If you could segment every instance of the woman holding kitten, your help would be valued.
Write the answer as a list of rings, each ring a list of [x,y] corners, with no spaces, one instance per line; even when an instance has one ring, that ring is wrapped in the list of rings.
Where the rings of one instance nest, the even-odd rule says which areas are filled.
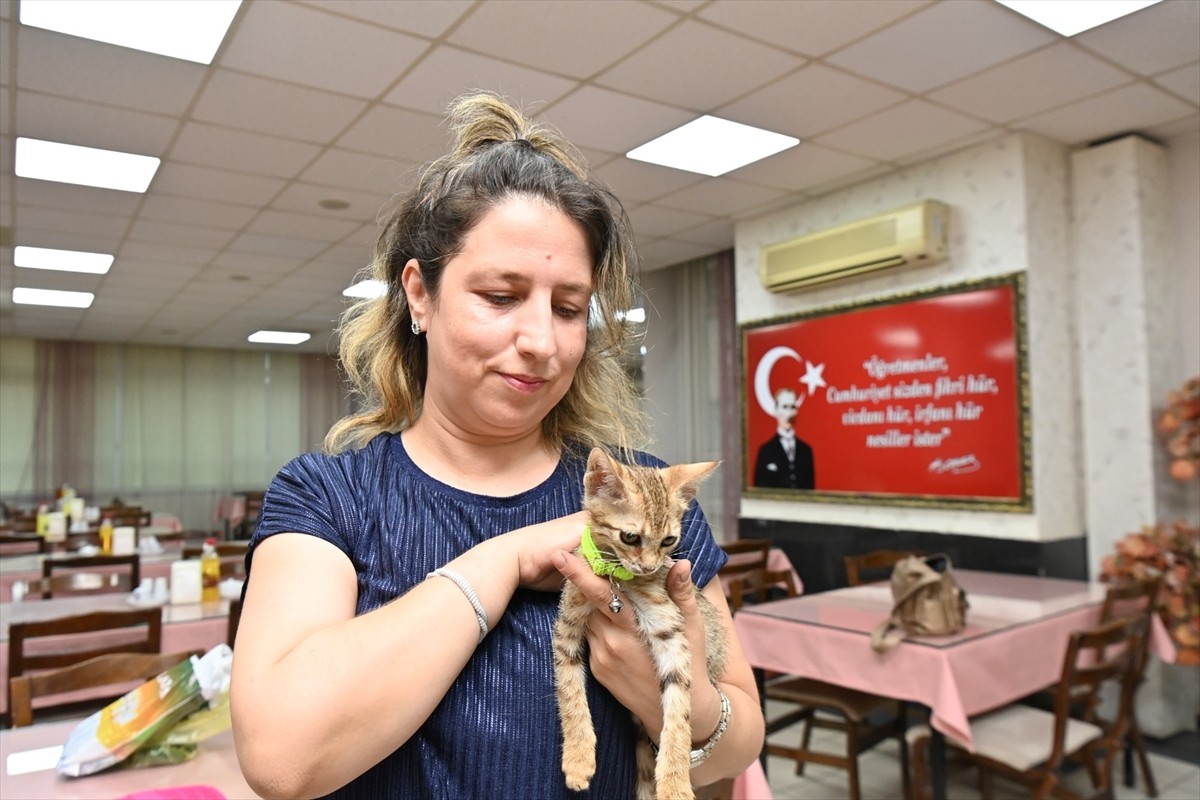
[[[248,781],[262,797],[431,798],[543,798],[577,796],[564,785],[551,644],[560,587],[568,578],[597,606],[588,623],[589,697],[599,743],[590,797],[630,797],[635,781],[633,713],[655,738],[661,727],[660,688],[647,649],[634,630],[632,615],[610,610],[611,585],[574,554],[583,532],[582,483],[589,450],[596,445],[648,465],[663,463],[634,449],[644,435],[639,400],[617,359],[631,332],[617,313],[632,306],[635,256],[623,209],[608,191],[589,178],[570,144],[490,93],[458,99],[450,112],[456,141],[450,153],[429,165],[381,229],[373,269],[388,295],[352,307],[340,327],[342,363],[359,394],[359,411],[336,424],[325,441],[328,454],[305,454],[285,466],[270,484],[251,546],[231,696],[239,763]],[[692,739],[701,750],[719,728],[724,734],[690,776],[698,786],[743,772],[761,750],[763,722],[752,673],[738,645],[716,575],[725,558],[695,503],[684,518],[683,539],[669,577],[671,598],[680,606],[692,651]],[[704,674],[704,641],[694,591],[702,591],[719,607],[730,644],[725,672],[714,686]]]

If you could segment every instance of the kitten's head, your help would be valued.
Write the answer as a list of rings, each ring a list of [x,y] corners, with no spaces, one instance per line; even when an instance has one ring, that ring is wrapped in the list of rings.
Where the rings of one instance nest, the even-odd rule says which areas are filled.
[[[591,450],[584,481],[584,507],[589,515],[593,541],[606,560],[611,559],[636,576],[650,575],[671,564],[670,556],[680,542],[682,517],[692,499],[696,496],[699,483],[717,467],[719,462],[706,462],[658,468],[621,464],[600,448]]]

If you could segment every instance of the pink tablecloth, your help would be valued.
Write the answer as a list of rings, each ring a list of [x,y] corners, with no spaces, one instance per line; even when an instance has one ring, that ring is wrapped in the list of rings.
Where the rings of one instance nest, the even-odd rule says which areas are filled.
[[[933,727],[971,745],[969,718],[1049,686],[1059,678],[1069,633],[1097,623],[1105,589],[1104,585],[1021,576],[1005,576],[961,570],[956,573],[971,601],[967,629],[956,636],[908,640],[886,653],[875,653],[869,646],[870,629],[889,614],[891,594],[884,583],[850,588],[750,607],[735,616],[735,627],[752,666],[819,679],[864,691],[919,703],[931,709]],[[1174,649],[1159,622],[1152,633],[1151,648],[1165,660],[1174,659]]]

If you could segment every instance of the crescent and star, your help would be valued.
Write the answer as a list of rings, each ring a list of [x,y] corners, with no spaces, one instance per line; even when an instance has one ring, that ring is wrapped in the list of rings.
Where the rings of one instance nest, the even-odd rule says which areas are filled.
[[[808,390],[808,395],[812,395],[817,389],[827,385],[823,377],[824,364],[815,364],[802,358],[794,349],[784,346],[778,346],[772,348],[765,353],[756,367],[754,381],[755,396],[760,406],[765,413],[773,416],[775,408],[774,394],[770,387],[770,374],[775,365],[784,358],[790,358],[805,366],[805,374],[798,382],[805,384]],[[806,395],[798,395],[797,409],[803,404]]]

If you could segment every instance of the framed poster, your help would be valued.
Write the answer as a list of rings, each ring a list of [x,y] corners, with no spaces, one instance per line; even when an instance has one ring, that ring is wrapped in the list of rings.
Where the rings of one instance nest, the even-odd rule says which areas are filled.
[[[745,496],[753,497],[1012,511],[1032,509],[1028,385],[1026,361],[1024,274],[1010,275],[741,325]]]

